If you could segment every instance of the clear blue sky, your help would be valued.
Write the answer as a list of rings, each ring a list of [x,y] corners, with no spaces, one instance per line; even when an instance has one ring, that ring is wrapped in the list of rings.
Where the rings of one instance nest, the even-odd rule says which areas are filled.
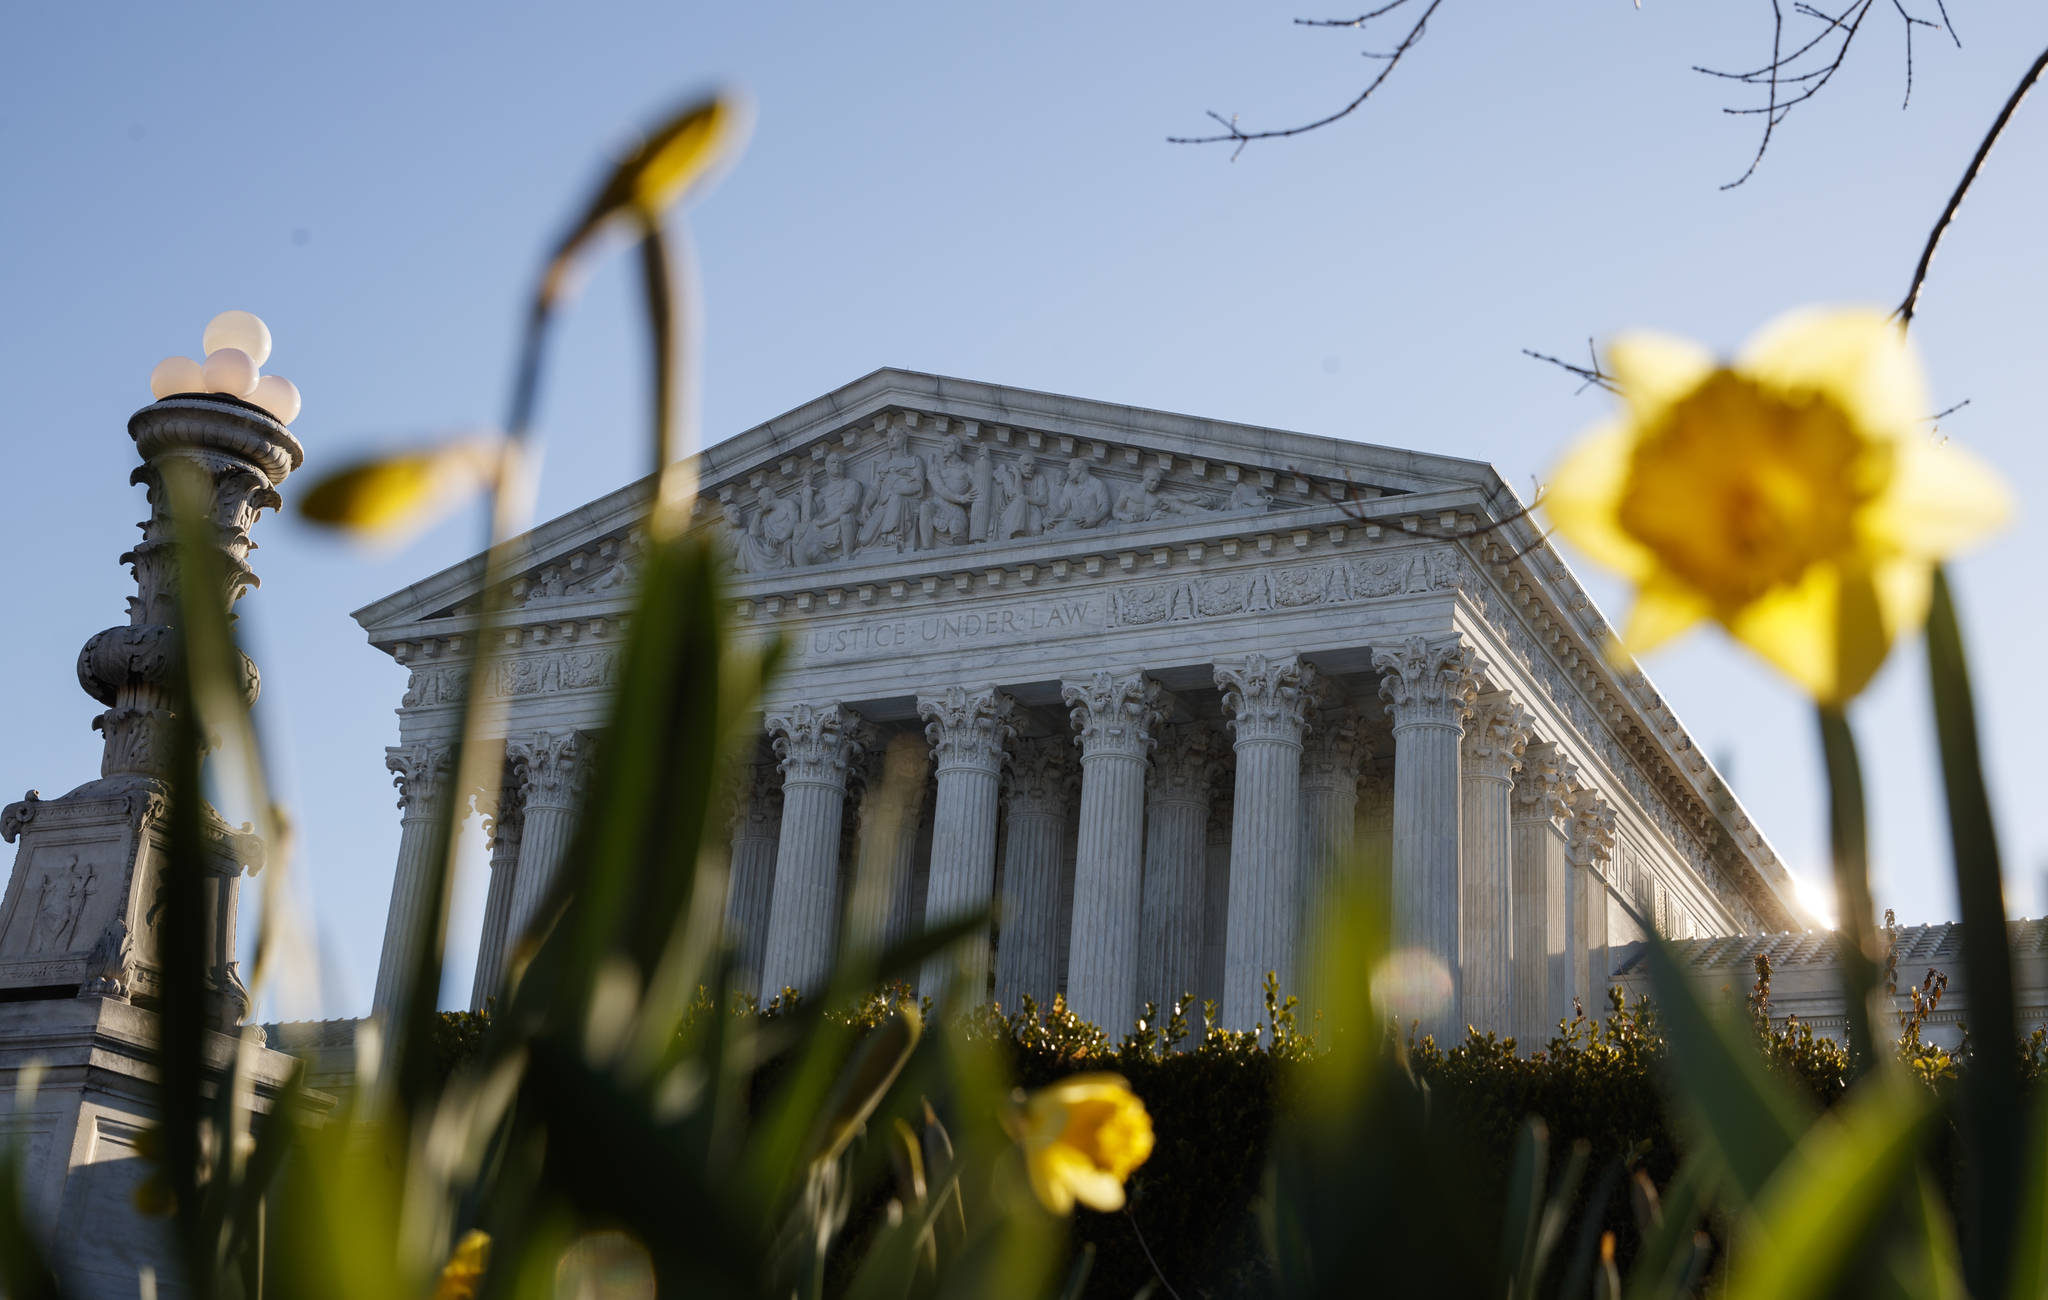
[[[1606,404],[1517,350],[1580,350],[1587,335],[1652,324],[1732,348],[1760,321],[1802,302],[1896,300],[1932,215],[2048,26],[2035,7],[1950,0],[1965,48],[1920,33],[1912,109],[1900,112],[1903,45],[1890,14],[1877,15],[1836,88],[1792,119],[1754,182],[1718,193],[1748,158],[1753,120],[1722,116],[1727,89],[1687,70],[1693,62],[1754,63],[1769,49],[1765,6],[1450,3],[1377,101],[1332,130],[1228,154],[1163,144],[1212,107],[1274,125],[1348,98],[1384,41],[1290,27],[1287,8],[1222,3],[792,6],[675,4],[32,7],[12,16],[0,61],[0,279],[11,320],[0,366],[6,412],[0,543],[11,577],[0,666],[0,792],[60,792],[96,774],[99,745],[72,665],[84,638],[121,617],[129,579],[116,563],[143,508],[124,425],[162,355],[196,352],[203,322],[230,305],[263,314],[278,340],[272,365],[305,391],[299,430],[315,467],[366,447],[499,417],[519,304],[541,250],[628,132],[693,88],[724,81],[750,90],[760,110],[750,153],[691,216],[706,279],[706,435],[715,441],[884,364],[1488,459],[1523,486]],[[466,514],[394,556],[355,552],[286,518],[265,520],[242,624],[265,676],[261,714],[304,835],[297,882],[322,980],[271,1012],[336,1015],[368,1005],[399,826],[383,758],[405,673],[365,644],[347,612],[463,556],[479,525]],[[1942,403],[1972,400],[1946,427],[2027,489],[2040,478],[2048,101],[2025,109],[1939,261],[1918,329]],[[1651,660],[1652,675],[1803,879],[1824,881],[1825,832],[1809,713],[1784,686],[1706,635]],[[2032,787],[2043,527],[2034,511],[1960,570],[2016,910],[2041,913],[2048,812]],[[600,270],[561,336],[541,418],[549,450],[540,513],[558,514],[641,472],[643,371],[627,265]],[[1877,897],[1911,922],[1955,916],[1917,651],[1904,652],[1856,710],[1875,808]],[[463,881],[450,989],[466,994],[480,882]],[[1611,616],[1625,604],[1611,583],[1593,581]]]

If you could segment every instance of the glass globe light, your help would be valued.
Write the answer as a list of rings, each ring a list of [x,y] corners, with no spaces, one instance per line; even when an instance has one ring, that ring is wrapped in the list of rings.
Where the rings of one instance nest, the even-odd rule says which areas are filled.
[[[227,394],[240,398],[248,396],[256,387],[259,377],[258,365],[247,353],[235,347],[221,347],[208,355],[202,367],[202,375],[206,391]]]
[[[174,356],[160,361],[151,373],[150,383],[153,396],[160,399],[176,394],[206,391],[200,363],[188,357]]]
[[[300,392],[292,382],[279,375],[263,375],[258,381],[248,400],[268,411],[282,423],[289,425],[301,411],[302,400]]]
[[[205,328],[202,341],[203,349],[208,355],[225,348],[234,348],[244,353],[259,367],[268,360],[272,350],[272,336],[265,322],[250,312],[230,309],[214,317]]]

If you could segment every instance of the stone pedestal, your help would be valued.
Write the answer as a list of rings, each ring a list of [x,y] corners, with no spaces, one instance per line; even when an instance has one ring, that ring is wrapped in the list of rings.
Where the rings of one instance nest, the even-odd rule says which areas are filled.
[[[1402,1019],[1419,1019],[1428,1034],[1462,1036],[1463,1018],[1460,996],[1461,800],[1460,747],[1476,689],[1476,660],[1456,637],[1437,640],[1414,638],[1395,649],[1376,651],[1373,664],[1383,673],[1381,692],[1392,718],[1396,753],[1392,822],[1392,945],[1406,960],[1429,964],[1428,978],[1413,981],[1416,1006],[1392,1008]]]
[[[1000,777],[1006,748],[1012,736],[1013,701],[991,687],[974,692],[955,686],[940,695],[919,700],[919,716],[924,719],[936,770],[933,840],[925,910],[925,927],[935,928],[988,909],[993,898]],[[959,949],[933,958],[926,969],[922,990],[942,1002],[961,996],[969,1006],[985,1000],[990,969],[989,933],[985,927]],[[964,971],[965,988],[954,988],[951,975]]]
[[[0,1114],[0,1141],[14,1143],[27,1211],[69,1296],[85,1300],[135,1300],[140,1272],[152,1269],[164,1298],[188,1294],[178,1282],[177,1255],[169,1218],[142,1216],[132,1197],[152,1168],[136,1149],[141,1133],[160,1122],[158,1045],[162,1029],[156,1013],[116,998],[73,998],[0,1003],[0,1095],[10,1099]],[[280,1052],[261,1047],[247,1056],[250,1109],[259,1124],[299,1061]],[[210,1033],[204,1054],[210,1071],[222,1075],[237,1045],[234,1034]],[[40,1069],[33,1098],[16,1092],[24,1067]],[[318,1106],[330,1099],[313,1093],[307,1100]]]
[[[1138,972],[1144,838],[1143,823],[1147,760],[1161,715],[1162,690],[1142,674],[1117,675],[1102,671],[1086,681],[1065,683],[1062,691],[1081,744],[1082,782],[1073,892],[1068,986],[1068,1006],[1116,1038],[1128,1030],[1139,1009]]]
[[[1007,778],[1002,896],[1000,913],[1001,943],[997,953],[995,999],[1006,1012],[1016,1012],[1027,994],[1043,1006],[1049,1005],[1059,986],[1058,939],[1064,827],[1076,777],[1072,740],[1064,735],[1015,741]]]
[[[1282,996],[1298,992],[1295,948],[1299,923],[1301,853],[1300,765],[1305,714],[1315,682],[1315,669],[1291,657],[1272,659],[1256,654],[1234,664],[1216,666],[1215,677],[1234,736],[1235,782],[1222,1020],[1225,1028],[1256,1029],[1264,1019],[1264,983],[1269,972],[1278,976]]]
[[[838,860],[849,767],[864,749],[865,725],[858,716],[836,704],[798,704],[769,715],[767,725],[783,773],[783,809],[759,997],[764,1004],[789,987],[817,996],[831,967],[838,908]]]
[[[1167,728],[1152,756],[1146,819],[1139,1001],[1154,1003],[1162,1020],[1180,998],[1194,996],[1201,985],[1207,856],[1206,835],[1214,783],[1221,766],[1209,728],[1196,722]]]
[[[1511,789],[1528,736],[1529,716],[1506,692],[1495,691],[1478,696],[1463,738],[1461,941],[1464,1022],[1484,1032],[1508,1035],[1516,1031],[1514,966],[1515,962],[1512,886]]]

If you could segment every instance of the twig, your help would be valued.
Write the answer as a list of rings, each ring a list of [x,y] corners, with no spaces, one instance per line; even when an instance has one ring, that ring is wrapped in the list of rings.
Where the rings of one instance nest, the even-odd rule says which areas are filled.
[[[1173,1300],[1182,1300],[1178,1293],[1164,1275],[1138,1227],[1137,1221],[1128,1204],[1125,1205],[1125,1215],[1141,1248],[1153,1270],[1154,1274],[1161,1286]]]
[[[1975,153],[1958,184],[1931,230],[1913,274],[1909,288],[1896,312],[1902,329],[1910,326],[1934,256],[1967,193],[1981,171],[1992,150],[2020,104],[2048,69],[2048,49],[2044,49],[2017,84]]]
[[[1234,115],[1227,119],[1210,109],[1206,115],[1226,127],[1224,134],[1195,137],[1168,137],[1168,143],[1187,144],[1234,142],[1233,161],[1251,141],[1295,136],[1329,125],[1348,116],[1364,104],[1385,81],[1411,47],[1420,39],[1442,0],[1429,0],[1427,7],[1392,52],[1367,54],[1382,63],[1378,72],[1355,98],[1338,110],[1321,118],[1288,128],[1246,132],[1238,126]],[[1357,28],[1406,4],[1410,0],[1391,0],[1391,2],[1353,19],[1340,20],[1295,19],[1300,26]]]
[[[1590,336],[1587,341],[1589,364],[1585,366],[1576,365],[1553,356],[1525,348],[1521,350],[1524,355],[1556,366],[1584,380],[1577,392],[1582,392],[1588,387],[1598,387],[1610,392],[1618,393],[1619,389],[1613,377],[1601,368],[1593,340]]]

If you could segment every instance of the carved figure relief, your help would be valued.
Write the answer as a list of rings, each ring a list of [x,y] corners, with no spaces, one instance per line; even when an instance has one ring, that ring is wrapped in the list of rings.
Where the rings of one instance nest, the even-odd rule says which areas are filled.
[[[95,867],[82,863],[75,852],[64,865],[46,870],[38,883],[35,901],[30,916],[26,952],[31,953],[61,953],[71,950],[80,919],[92,895],[97,877]]]
[[[1112,508],[1108,488],[1093,473],[1085,460],[1077,457],[1070,461],[1054,497],[1053,507],[1047,518],[1047,530],[1051,532],[1081,531],[1096,528],[1110,517]]]

